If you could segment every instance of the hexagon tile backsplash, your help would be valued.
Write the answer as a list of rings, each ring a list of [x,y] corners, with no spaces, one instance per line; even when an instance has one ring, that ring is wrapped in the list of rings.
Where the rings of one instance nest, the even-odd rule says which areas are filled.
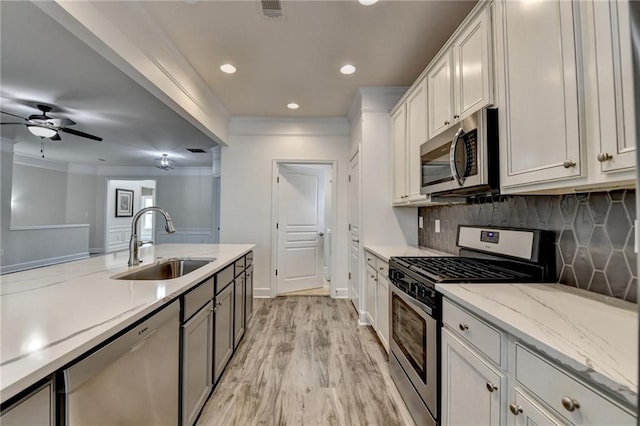
[[[634,222],[636,218],[635,207],[635,189],[550,196],[498,196],[475,199],[471,204],[424,207],[419,209],[419,215],[424,219],[424,228],[419,231],[419,244],[453,254],[457,254],[456,237],[457,224],[486,225],[507,227],[534,228],[554,231],[555,239],[557,280],[561,283],[637,303],[637,266],[636,262]],[[436,218],[440,220],[441,232],[436,235],[433,223]]]

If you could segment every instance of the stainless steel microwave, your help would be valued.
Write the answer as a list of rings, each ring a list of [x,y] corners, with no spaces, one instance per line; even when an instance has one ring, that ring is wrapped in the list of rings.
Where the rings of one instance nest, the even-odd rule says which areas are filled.
[[[483,109],[464,119],[456,126],[451,127],[425,143],[421,145],[421,194],[430,194],[436,197],[442,196],[462,197],[495,193],[499,188],[498,147],[498,109]]]

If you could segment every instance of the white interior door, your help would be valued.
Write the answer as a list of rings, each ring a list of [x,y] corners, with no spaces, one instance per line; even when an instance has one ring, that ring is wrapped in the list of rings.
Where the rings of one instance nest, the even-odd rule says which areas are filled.
[[[324,232],[324,202],[323,181],[324,171],[312,166],[280,164],[279,168],[278,181],[278,215],[277,294],[306,290],[323,286],[322,270],[323,264],[322,250],[324,241],[320,234]]]
[[[350,245],[349,268],[349,277],[348,290],[349,298],[352,302],[358,313],[360,313],[359,303],[360,287],[360,225],[359,221],[360,217],[360,175],[359,152],[355,152],[350,161],[349,176],[349,223]]]

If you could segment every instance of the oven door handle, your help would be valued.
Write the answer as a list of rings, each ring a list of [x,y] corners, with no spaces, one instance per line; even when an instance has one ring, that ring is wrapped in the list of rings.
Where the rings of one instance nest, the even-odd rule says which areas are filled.
[[[456,133],[453,139],[450,150],[450,163],[451,173],[454,178],[458,183],[461,187],[463,185],[465,180],[465,176],[461,176],[458,170],[456,162],[456,153],[459,141],[465,134],[462,126]],[[468,166],[469,160],[466,154],[467,152],[466,147],[464,151],[465,157],[464,161],[465,165],[464,169],[466,170]]]

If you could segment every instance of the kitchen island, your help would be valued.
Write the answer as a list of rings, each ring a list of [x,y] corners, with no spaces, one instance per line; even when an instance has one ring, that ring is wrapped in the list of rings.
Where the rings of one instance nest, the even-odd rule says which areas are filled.
[[[0,397],[3,402],[125,329],[159,308],[165,305],[253,249],[255,245],[175,244],[141,246],[140,255],[144,266],[172,257],[213,258],[217,259],[190,273],[176,279],[143,281],[117,280],[111,278],[138,267],[127,268],[128,252],[123,251],[78,261],[0,276],[0,343]]]

